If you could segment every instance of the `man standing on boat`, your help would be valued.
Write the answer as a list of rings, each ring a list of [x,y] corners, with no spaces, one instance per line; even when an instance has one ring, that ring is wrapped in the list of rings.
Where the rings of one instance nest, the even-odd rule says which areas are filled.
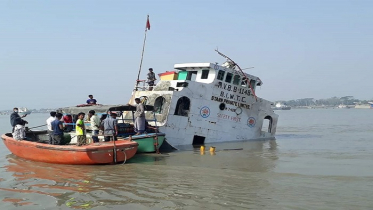
[[[76,128],[77,146],[79,146],[86,145],[86,137],[84,119],[85,114],[81,112],[81,113],[78,114],[78,119],[76,123]]]
[[[147,82],[149,86],[149,91],[152,91],[153,89],[153,87],[155,83],[156,78],[155,73],[154,73],[152,68],[149,68],[149,73],[147,75]]]
[[[143,103],[142,104],[140,98],[135,98],[136,106],[136,111],[134,114],[135,120],[134,129],[135,127],[135,132],[138,132],[134,135],[141,135],[145,130],[145,109]]]
[[[13,112],[10,116],[10,121],[12,128],[13,126],[12,132],[13,138],[17,140],[22,140],[26,138],[25,134],[25,130],[24,125],[28,123],[28,122],[22,119],[23,118],[27,116],[27,114],[22,116],[23,117],[19,116],[18,112],[18,108],[15,108],[14,107]]]
[[[60,145],[62,143],[63,133],[63,128],[64,130],[63,124],[61,120],[62,116],[63,116],[62,113],[57,113],[56,116],[55,120],[51,122],[51,126],[53,131],[52,130],[53,134],[52,141],[51,143],[54,145]]]
[[[88,104],[96,104],[97,102],[97,100],[93,98],[93,95],[89,95],[88,97],[90,98],[85,102]]]
[[[95,116],[95,112],[94,110],[90,110],[88,114],[90,121],[90,125],[92,132],[92,138],[94,143],[95,143],[99,142],[98,135],[99,134],[100,120],[97,116],[96,114]]]
[[[55,116],[56,118],[56,113],[57,112],[54,111],[50,112],[50,116],[46,121],[47,126],[47,130],[49,137],[49,144],[53,144],[53,131],[51,123],[56,119]]]
[[[111,112],[110,117],[105,118],[103,122],[104,132],[104,138],[105,142],[112,140],[117,140],[118,131],[117,122],[117,118],[116,120],[117,115],[116,113],[112,113]]]

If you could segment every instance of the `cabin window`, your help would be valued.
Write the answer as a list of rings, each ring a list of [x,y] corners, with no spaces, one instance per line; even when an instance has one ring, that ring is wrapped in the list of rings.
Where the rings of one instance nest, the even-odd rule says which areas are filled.
[[[226,77],[225,82],[230,83],[231,83],[233,75],[232,73],[227,73]]]
[[[209,74],[209,70],[207,69],[206,69],[202,70],[201,80],[202,79],[208,79]]]
[[[190,105],[190,99],[188,97],[182,96],[184,97],[179,98],[177,102],[174,115],[182,116],[186,116],[187,117],[189,113]]]
[[[177,82],[176,87],[188,87],[188,82]]]
[[[239,85],[240,80],[240,76],[239,75],[235,75],[233,81],[234,86],[235,85]]]
[[[241,82],[241,86],[246,87],[247,87],[247,82],[246,78],[243,78]]]
[[[154,104],[154,112],[158,114],[162,114],[163,112],[164,105],[166,101],[164,97],[160,96],[161,97],[157,97]]]
[[[256,81],[257,80],[250,80],[250,85],[252,89],[255,89]]]
[[[187,77],[186,80],[195,81],[196,79],[197,71],[188,71]]]
[[[219,80],[223,80],[225,73],[225,71],[221,70],[219,70],[217,78]]]

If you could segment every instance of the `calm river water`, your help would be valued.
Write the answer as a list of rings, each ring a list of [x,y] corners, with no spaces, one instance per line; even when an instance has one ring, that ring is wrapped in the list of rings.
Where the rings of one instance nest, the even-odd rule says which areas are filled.
[[[10,154],[4,144],[0,143],[0,189],[1,209],[148,209],[294,209],[298,210],[305,209],[373,209],[373,110],[365,109],[310,109],[306,110],[275,111],[280,115],[276,141],[254,141],[216,144],[216,154],[211,156],[208,151],[202,156],[197,148],[185,147],[178,151],[159,155],[137,155],[124,165],[82,166],[57,165],[27,161]],[[32,114],[26,118],[30,127],[44,124],[48,114]],[[10,131],[9,116],[2,115],[0,119],[0,133]]]

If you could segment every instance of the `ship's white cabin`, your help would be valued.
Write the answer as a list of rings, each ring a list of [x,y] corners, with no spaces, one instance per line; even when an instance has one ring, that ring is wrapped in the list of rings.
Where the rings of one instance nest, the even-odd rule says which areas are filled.
[[[272,103],[256,96],[255,93],[256,87],[263,84],[259,77],[236,70],[231,63],[227,62],[222,65],[214,63],[192,63],[174,64],[174,71],[169,71],[159,74],[159,81],[151,92],[147,86],[136,86],[131,99],[129,102],[134,104],[134,98],[140,98],[145,103],[154,106],[157,120],[157,126],[160,126],[160,130],[165,133],[169,142],[175,145],[200,144],[214,142],[255,139],[263,139],[274,138],[278,116],[274,114],[271,108]],[[263,126],[265,120],[267,125]],[[148,122],[153,125],[155,122]]]
[[[250,88],[250,84],[255,92],[256,87],[263,85],[262,81],[258,77],[245,73],[244,74],[249,80],[249,84],[243,75],[238,71],[231,68],[227,68],[226,66],[212,63],[185,63],[183,64],[175,64],[173,68],[177,71],[171,71],[159,74],[162,82],[162,75],[166,76],[165,80],[172,81],[170,87],[180,90],[183,88],[183,84],[179,83],[182,81],[190,81],[207,84],[212,83],[217,80],[234,85],[241,85],[239,86]],[[166,75],[173,75],[167,77]]]

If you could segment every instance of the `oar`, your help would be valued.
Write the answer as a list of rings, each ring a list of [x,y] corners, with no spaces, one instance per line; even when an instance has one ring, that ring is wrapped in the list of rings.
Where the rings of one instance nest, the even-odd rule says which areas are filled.
[[[48,124],[44,124],[44,125],[37,126],[29,128],[28,129],[38,128],[39,127],[46,126]]]

